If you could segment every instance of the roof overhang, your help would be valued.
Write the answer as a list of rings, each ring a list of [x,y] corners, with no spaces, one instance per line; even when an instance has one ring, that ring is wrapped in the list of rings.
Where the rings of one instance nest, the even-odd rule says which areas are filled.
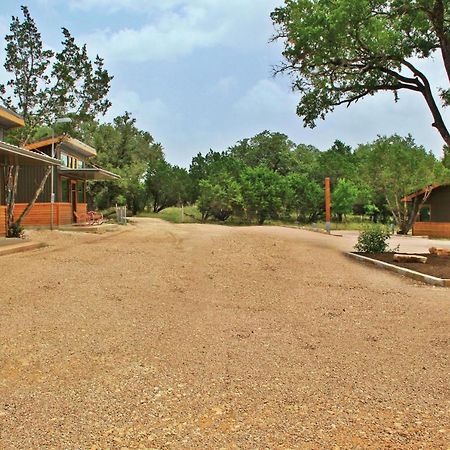
[[[50,165],[59,166],[61,161],[39,153],[34,152],[0,141],[0,166],[14,165],[23,166],[46,166]]]
[[[96,167],[94,168],[84,168],[74,169],[63,167],[62,166],[58,168],[58,172],[61,176],[65,176],[69,178],[83,180],[117,180],[121,178],[119,175],[113,173],[101,168]]]
[[[18,127],[22,127],[25,125],[24,120],[21,116],[10,110],[1,106],[0,107],[0,128],[7,129]]]
[[[77,154],[84,157],[92,157],[97,155],[96,149],[74,138],[65,135],[47,138],[25,145],[28,150],[36,150],[53,145],[58,146],[63,151]]]
[[[411,202],[413,199],[426,193],[441,187],[450,186],[450,183],[440,183],[442,184],[435,183],[437,184],[433,184],[426,186],[426,187],[415,192],[402,198],[401,201],[404,202]]]

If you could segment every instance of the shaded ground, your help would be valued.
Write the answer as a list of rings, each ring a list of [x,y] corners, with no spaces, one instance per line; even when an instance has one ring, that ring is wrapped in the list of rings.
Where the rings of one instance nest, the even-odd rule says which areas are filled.
[[[450,279],[450,256],[439,256],[426,253],[415,253],[418,255],[427,257],[427,263],[415,263],[407,262],[409,263],[395,262],[393,259],[395,253],[361,253],[362,255],[398,266],[436,277],[446,279]]]
[[[35,238],[45,238],[51,246],[40,251],[2,257],[0,263],[3,271],[0,304],[0,448],[76,447],[81,448],[314,448],[448,448],[450,415],[449,357],[450,351],[450,290],[424,285],[347,259],[335,248],[343,245],[339,238],[285,228],[270,227],[236,228],[205,225],[174,225],[151,219],[143,219],[122,234],[88,235],[81,233],[39,232]]]

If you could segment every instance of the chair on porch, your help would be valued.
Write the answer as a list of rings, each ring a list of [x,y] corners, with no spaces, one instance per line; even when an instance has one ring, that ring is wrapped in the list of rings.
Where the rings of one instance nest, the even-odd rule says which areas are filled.
[[[90,211],[86,213],[78,213],[74,211],[74,215],[76,219],[76,225],[83,226],[101,225],[104,221],[102,213],[97,211]]]

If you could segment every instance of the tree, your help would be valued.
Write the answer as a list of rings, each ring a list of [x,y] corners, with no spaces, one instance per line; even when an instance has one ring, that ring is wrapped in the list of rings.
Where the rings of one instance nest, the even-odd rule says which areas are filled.
[[[200,181],[200,195],[197,204],[199,210],[202,214],[202,220],[205,221],[210,215],[220,221],[225,221],[234,213],[238,213],[242,205],[242,198],[239,183],[229,175],[224,174],[220,177],[215,179],[208,178]]]
[[[444,155],[442,161],[442,162],[445,167],[450,170],[450,149],[448,146],[444,146],[443,153],[444,151]]]
[[[16,141],[27,142],[37,127],[54,122],[55,118],[69,114],[75,119],[92,119],[108,110],[111,104],[107,98],[112,78],[105,69],[103,59],[97,56],[93,62],[88,58],[86,45],[78,46],[68,30],[62,27],[63,38],[61,51],[57,52],[44,48],[41,35],[27,7],[22,5],[23,21],[14,16],[10,25],[10,33],[6,37],[6,58],[4,66],[11,78],[0,86],[1,99],[4,105],[23,116],[26,124],[25,128],[17,131]]]
[[[144,181],[144,177],[149,163],[164,159],[163,149],[160,144],[154,141],[150,133],[139,130],[136,126],[136,120],[126,111],[124,115],[115,117],[112,123],[102,124],[95,122],[84,122],[78,131],[74,130],[76,136],[97,149],[97,155],[91,162],[120,175],[122,179],[115,181],[96,181],[89,184],[88,189],[89,196],[96,206],[103,209],[109,208],[115,204],[124,202],[135,215],[146,206],[146,195]]]
[[[297,173],[294,173],[287,176],[287,181],[290,189],[289,204],[290,209],[296,212],[298,222],[311,222],[317,219],[323,209],[324,195],[323,188],[316,182],[312,180],[306,175],[302,175]]]
[[[450,80],[450,3],[446,0],[286,0],[285,5],[275,9],[271,16],[277,30],[274,39],[283,39],[285,43],[284,53],[285,61],[277,71],[293,74],[293,88],[302,94],[296,113],[303,118],[305,126],[314,127],[317,118],[323,118],[338,105],[349,105],[364,97],[383,91],[393,92],[396,101],[400,90],[416,91],[423,97],[433,117],[433,125],[438,131],[446,144],[450,146],[450,133],[442,117],[439,104],[434,96],[427,74],[418,68],[417,60],[431,58],[437,51],[441,54],[447,75]],[[450,90],[445,86],[441,91],[441,102],[444,107],[450,103]]]
[[[255,217],[261,226],[267,218],[277,218],[282,211],[285,201],[288,196],[288,187],[284,177],[263,166],[254,168],[248,167],[243,173],[241,179],[241,187],[243,206],[246,212],[249,217]]]
[[[190,180],[188,172],[184,169],[171,165],[162,158],[149,162],[145,176],[145,187],[147,196],[147,200],[152,202],[152,211],[157,213],[168,207],[178,204],[183,204],[187,202],[189,194],[189,186]]]
[[[194,202],[199,198],[201,189],[199,184],[203,180],[209,180],[215,185],[215,180],[230,177],[235,180],[238,179],[244,167],[244,163],[239,159],[233,156],[228,152],[217,152],[210,150],[205,156],[198,154],[193,158],[190,167],[189,172],[192,184],[191,187],[191,201]]]
[[[293,161],[293,155],[292,153],[295,148],[295,144],[289,140],[287,136],[281,133],[265,131],[253,137],[241,140],[234,146],[229,149],[230,154],[234,157],[240,160],[246,165],[253,167],[264,166],[283,175],[288,174],[292,167]]]
[[[88,57],[86,45],[79,47],[67,29],[62,28],[64,38],[62,51],[56,53],[44,48],[41,36],[27,7],[22,5],[23,21],[14,16],[10,25],[10,33],[5,38],[7,45],[4,67],[10,75],[10,79],[4,84],[0,84],[0,99],[5,106],[22,115],[25,121],[25,126],[8,134],[8,141],[15,144],[23,144],[27,142],[38,127],[46,123],[53,123],[56,117],[70,113],[75,118],[93,118],[99,114],[104,114],[111,104],[107,98],[112,78],[104,68],[102,59],[98,55],[93,63]],[[14,210],[18,179],[20,171],[19,166],[12,165],[6,168],[7,177],[6,182],[9,193],[7,200],[8,236],[20,229],[21,221],[25,218],[45,186],[50,170],[46,171],[34,194],[24,211],[16,221],[14,217]]]
[[[426,194],[420,199],[416,198],[411,208],[407,203],[402,201],[405,196],[434,183],[446,180],[450,177],[449,171],[435,157],[432,153],[428,153],[422,146],[418,146],[410,136],[405,138],[396,135],[389,137],[380,137],[373,143],[359,146],[356,151],[357,156],[361,163],[361,177],[374,193],[383,196],[391,213],[394,217],[401,234],[407,234],[416,220],[417,213],[427,198]]]
[[[354,183],[342,177],[338,182],[332,194],[331,200],[332,202],[332,209],[335,214],[337,214],[339,220],[341,223],[343,217],[352,212],[355,203],[358,196],[358,189]]]
[[[356,170],[354,158],[351,147],[336,139],[331,148],[326,151],[320,153],[318,160],[319,164],[316,173],[319,177],[320,182],[326,177],[330,177],[332,185],[336,185],[340,179],[348,179],[353,180],[356,174]]]

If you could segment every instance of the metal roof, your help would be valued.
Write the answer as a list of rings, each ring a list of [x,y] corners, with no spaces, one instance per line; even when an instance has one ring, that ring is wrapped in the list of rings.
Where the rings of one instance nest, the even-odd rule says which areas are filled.
[[[50,157],[46,155],[15,146],[2,141],[0,141],[0,166],[11,165],[29,166],[48,165],[53,165],[57,166],[61,164],[61,161]]]
[[[74,152],[86,157],[91,157],[96,156],[97,152],[96,149],[78,140],[67,135],[62,135],[54,137],[46,138],[31,143],[26,145],[25,147],[30,150],[36,150],[53,145],[60,145],[62,148],[62,150],[74,151]]]
[[[61,166],[58,169],[58,173],[63,176],[68,176],[66,177],[87,180],[116,180],[122,178],[118,175],[113,173],[99,167],[87,168],[80,168],[74,169]]]
[[[11,110],[4,107],[0,105],[0,128],[7,129],[18,127],[22,127],[25,125],[24,120],[22,117]]]

